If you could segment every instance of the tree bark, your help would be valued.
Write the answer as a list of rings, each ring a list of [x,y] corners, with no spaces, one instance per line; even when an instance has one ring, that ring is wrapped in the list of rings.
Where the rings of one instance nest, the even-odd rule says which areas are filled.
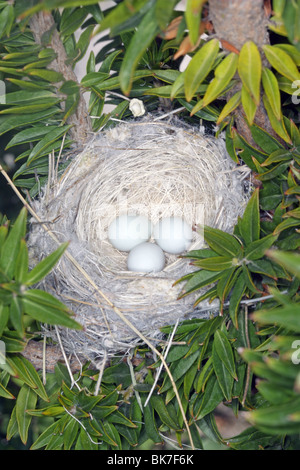
[[[34,37],[37,44],[42,44],[42,38],[43,34],[49,31],[52,31],[51,38],[49,44],[56,54],[56,59],[52,61],[49,67],[51,69],[61,73],[66,81],[71,80],[77,83],[77,78],[71,66],[67,64],[68,57],[65,49],[55,25],[53,17],[51,13],[44,11],[42,11],[31,17],[29,24]],[[68,119],[67,123],[73,125],[69,132],[71,137],[78,145],[80,147],[89,140],[92,132],[91,124],[87,109],[86,103],[83,96],[80,93],[80,99],[76,111]]]
[[[262,53],[262,46],[269,43],[269,36],[267,28],[268,19],[264,10],[264,0],[209,0],[209,15],[214,27],[215,32],[219,40],[225,40],[237,49],[240,50],[245,42],[249,41],[253,41]],[[242,106],[239,106],[235,112],[237,131],[252,145],[257,147],[252,137]],[[271,126],[266,110],[261,100],[256,112],[254,123],[261,127],[278,140],[279,138]],[[229,99],[241,86],[240,82],[231,92],[226,99]],[[263,53],[262,58],[263,65],[269,66]]]
[[[61,350],[58,345],[47,345],[44,354],[43,343],[44,342],[31,340],[27,344],[25,348],[21,353],[25,358],[29,360],[36,370],[41,370],[45,369],[46,373],[47,372],[53,373],[56,365],[59,362],[66,364]],[[70,359],[69,364],[71,369],[73,373],[80,371],[81,366],[78,360],[74,357]],[[82,364],[86,362],[85,358],[78,358],[82,360]]]

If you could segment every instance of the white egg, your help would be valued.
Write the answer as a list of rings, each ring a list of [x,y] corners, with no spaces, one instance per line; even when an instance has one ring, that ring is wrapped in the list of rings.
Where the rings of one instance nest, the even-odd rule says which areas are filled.
[[[152,230],[152,224],[150,220],[146,217],[141,215],[130,215],[124,214],[117,217],[110,225],[108,229],[108,238],[111,244],[116,248],[121,251],[125,251],[127,252],[139,244],[149,240]]]
[[[162,249],[158,245],[149,242],[145,242],[136,246],[129,252],[127,260],[127,266],[129,271],[141,272],[145,273],[156,272],[162,271],[164,267],[165,263],[165,256]]]
[[[187,250],[190,246],[192,241],[193,236],[192,227],[187,224],[185,220],[179,217],[166,217],[161,219],[154,227],[153,232],[153,236],[157,244],[166,252],[172,254],[178,254],[182,253]]]

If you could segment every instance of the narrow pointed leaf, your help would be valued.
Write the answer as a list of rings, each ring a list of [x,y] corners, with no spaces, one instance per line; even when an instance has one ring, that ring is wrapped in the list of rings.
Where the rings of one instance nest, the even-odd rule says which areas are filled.
[[[232,267],[233,266],[232,261],[232,257],[220,256],[216,256],[216,257],[205,259],[199,260],[199,259],[193,262],[193,265],[200,267],[209,271],[215,271],[219,272]]]
[[[158,24],[153,11],[154,6],[147,13],[139,24],[126,52],[120,70],[119,78],[122,91],[127,95],[129,94],[134,72],[135,71],[139,61],[148,47],[159,32]]]
[[[237,380],[237,376],[235,362],[232,348],[230,343],[227,337],[224,332],[223,333],[220,329],[215,332],[214,337],[214,344],[215,350],[219,357],[220,361],[222,361],[228,371],[235,380]]]
[[[19,357],[18,355],[12,355],[7,358],[8,365],[13,369],[15,375],[31,388],[35,391],[35,393],[41,397],[45,401],[49,401],[46,391],[38,373],[30,361],[29,361],[23,357]]]
[[[269,69],[265,67],[262,71],[262,82],[264,90],[272,108],[274,114],[276,118],[280,121],[282,116],[281,109],[281,97],[278,82],[273,72]]]
[[[28,285],[32,285],[37,283],[43,279],[52,269],[61,257],[65,251],[68,245],[68,242],[66,242],[62,244],[61,243],[60,247],[37,264],[27,275],[24,282]]]
[[[37,296],[37,291],[34,299],[30,294],[30,289],[22,296],[22,303],[24,311],[33,318],[38,321],[44,323],[64,326],[68,328],[77,329],[83,328],[73,319],[68,311],[64,310],[50,302],[46,302],[42,295]]]
[[[266,254],[268,255],[267,256],[274,260],[285,268],[290,272],[294,274],[299,278],[300,278],[300,255],[296,253],[286,252],[281,251],[277,250],[269,250]]]
[[[278,71],[282,75],[292,81],[292,82],[296,80],[300,80],[300,74],[295,63],[291,57],[284,51],[282,49],[275,46],[267,45],[263,46],[263,50],[268,60],[274,69]]]
[[[198,39],[199,35],[199,30],[201,17],[202,5],[207,0],[187,0],[185,11],[185,16],[186,22],[189,32],[189,36],[192,44],[195,45]]]
[[[224,363],[220,358],[217,352],[215,342],[213,344],[212,352],[213,366],[216,377],[217,377],[218,383],[225,397],[226,401],[230,402],[232,398],[232,391],[234,380],[232,376],[229,372]]]
[[[250,94],[247,90],[245,86],[243,84],[241,94],[241,100],[243,108],[250,126],[253,124],[255,116],[257,110],[257,106],[253,100]]]
[[[236,72],[238,61],[238,55],[234,53],[230,53],[226,58],[222,60],[220,64],[216,67],[215,72],[215,77],[210,83],[203,98],[203,106],[205,107],[219,96],[220,96],[230,82],[234,76]]]
[[[242,218],[241,219],[239,224],[239,228],[241,235],[245,241],[246,245],[259,239],[260,235],[260,220],[259,197],[259,191],[257,188],[253,193],[249,201],[248,202]]]
[[[242,47],[239,55],[238,64],[238,71],[243,84],[248,93],[257,107],[260,101],[260,93],[261,71],[261,59],[260,54],[257,47],[254,42],[248,40]]]
[[[274,113],[268,97],[265,95],[263,95],[263,102],[265,107],[271,124],[276,133],[286,142],[290,144],[292,143],[291,140],[290,136],[289,136],[285,127],[283,118],[282,115],[280,120],[278,120]]]
[[[232,235],[215,228],[204,226],[204,238],[207,243],[210,247],[214,251],[222,256],[230,256],[228,257],[237,256],[240,252],[241,246],[237,239]]]
[[[7,237],[1,248],[0,257],[0,266],[3,271],[8,277],[12,277],[14,273],[17,259],[19,254],[20,245],[21,239],[25,236],[26,230],[27,211],[24,207],[20,212]]]
[[[242,92],[238,91],[231,97],[223,108],[218,118],[217,123],[218,124],[219,124],[230,114],[240,105],[241,101],[241,93]]]
[[[26,444],[28,437],[28,433],[32,418],[32,416],[26,413],[27,409],[34,409],[37,401],[37,396],[35,392],[31,388],[25,384],[19,392],[16,403],[16,416],[20,437],[23,443]]]
[[[230,299],[229,308],[229,313],[232,320],[236,328],[238,327],[238,321],[237,317],[239,310],[240,302],[246,290],[246,286],[243,274],[241,273],[239,277],[237,279],[232,291]]]
[[[192,99],[196,91],[199,86],[203,81],[211,70],[217,56],[219,49],[219,41],[216,39],[212,39],[204,45],[201,48],[193,57],[188,66],[185,72],[184,82],[185,88],[185,95],[188,102]]]
[[[258,240],[256,240],[252,242],[246,247],[245,252],[245,258],[249,259],[250,260],[257,260],[263,257],[267,250],[271,248],[278,237],[278,235],[276,235],[270,234]]]
[[[35,146],[32,150],[28,157],[27,164],[28,165],[35,159],[39,156],[40,156],[42,152],[52,144],[55,142],[65,134],[67,133],[71,126],[72,125],[66,125],[68,126],[59,127],[52,130],[43,137]]]

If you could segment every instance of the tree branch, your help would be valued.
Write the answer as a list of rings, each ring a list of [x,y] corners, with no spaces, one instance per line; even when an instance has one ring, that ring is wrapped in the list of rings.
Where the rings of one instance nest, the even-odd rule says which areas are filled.
[[[262,46],[269,43],[269,36],[267,28],[268,20],[264,8],[264,0],[249,0],[245,1],[235,0],[209,0],[209,13],[218,39],[227,41],[239,51],[245,42],[249,41],[253,41],[261,52]],[[243,110],[242,106],[239,106],[236,111],[236,124],[238,132],[252,145],[257,147],[254,141]],[[262,101],[262,99],[256,111],[254,122],[263,129],[278,140],[280,139],[272,127]],[[233,88],[227,96],[228,100],[240,87],[240,83],[238,86]],[[264,66],[269,66],[263,53],[262,60]]]
[[[65,49],[55,25],[53,17],[51,13],[43,11],[32,16],[29,23],[33,35],[37,44],[42,44],[42,37],[44,33],[51,31],[51,38],[49,44],[56,54],[56,58],[51,63],[49,68],[62,74],[66,81],[71,80],[77,83],[77,78],[71,66],[67,64],[68,57]],[[72,139],[81,145],[85,143],[89,139],[92,132],[91,122],[89,117],[85,100],[80,92],[80,99],[76,111],[68,119],[68,124],[73,124],[73,125],[69,132]]]

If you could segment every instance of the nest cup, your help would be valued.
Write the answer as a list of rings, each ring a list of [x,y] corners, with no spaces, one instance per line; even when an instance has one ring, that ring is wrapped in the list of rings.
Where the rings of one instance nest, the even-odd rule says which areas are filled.
[[[140,341],[140,337],[123,321],[112,306],[117,307],[136,329],[148,338],[159,339],[161,326],[202,314],[201,310],[215,307],[202,303],[199,314],[193,307],[197,294],[178,299],[183,284],[173,285],[175,281],[193,270],[187,259],[165,253],[166,263],[163,271],[149,274],[127,271],[127,253],[119,251],[110,244],[107,235],[108,227],[117,216],[125,213],[146,215],[154,225],[161,217],[180,216],[195,229],[191,249],[203,248],[204,243],[201,231],[202,223],[230,232],[244,208],[248,199],[248,192],[244,187],[242,172],[227,154],[223,139],[207,136],[179,121],[169,124],[147,119],[119,124],[111,129],[96,135],[91,143],[80,153],[74,157],[62,175],[52,174],[47,185],[34,205],[34,210],[61,242],[70,241],[68,251],[104,295],[100,296],[71,260],[63,256],[41,287],[60,298],[74,313],[77,321],[84,326],[82,331],[59,328],[60,338],[67,353],[79,355],[95,363],[105,354],[115,355],[130,349]],[[38,224],[32,223],[29,244],[33,264],[57,248],[47,232]],[[44,333],[57,340],[55,330],[45,326]]]

